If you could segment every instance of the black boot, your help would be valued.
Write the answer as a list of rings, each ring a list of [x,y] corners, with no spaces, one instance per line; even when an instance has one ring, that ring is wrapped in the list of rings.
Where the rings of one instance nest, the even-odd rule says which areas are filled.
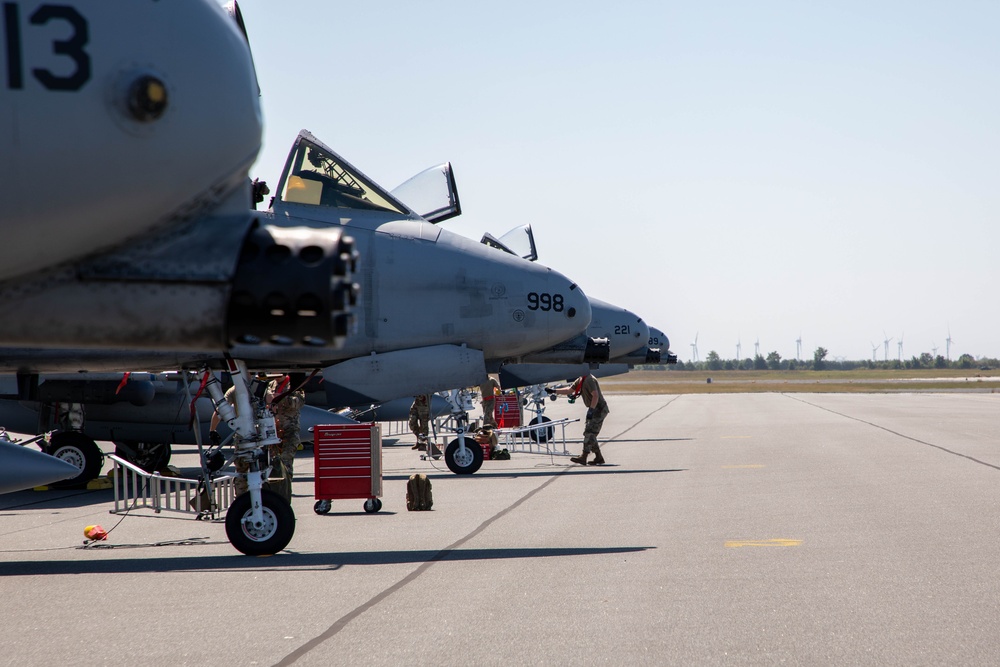
[[[586,452],[577,457],[571,457],[570,460],[575,463],[582,465],[586,465],[586,461],[588,454]]]
[[[599,447],[594,446],[593,449],[595,456],[594,460],[588,463],[588,465],[601,465],[605,463],[605,459],[603,457]]]

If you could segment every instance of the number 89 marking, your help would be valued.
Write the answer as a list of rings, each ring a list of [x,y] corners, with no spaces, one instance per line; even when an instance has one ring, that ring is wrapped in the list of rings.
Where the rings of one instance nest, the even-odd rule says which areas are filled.
[[[564,308],[564,297],[560,294],[539,293],[531,292],[527,296],[529,310],[536,310],[562,312]]]

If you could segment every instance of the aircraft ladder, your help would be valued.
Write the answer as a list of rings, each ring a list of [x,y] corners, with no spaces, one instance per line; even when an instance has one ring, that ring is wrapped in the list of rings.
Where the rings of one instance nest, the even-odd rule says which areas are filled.
[[[531,453],[567,456],[573,454],[566,448],[566,440],[565,429],[568,424],[580,421],[579,419],[561,419],[546,421],[534,424],[505,428],[496,429],[499,447],[505,448],[512,453]],[[556,427],[560,428],[560,436],[556,437]]]
[[[108,457],[113,461],[114,499],[114,508],[110,513],[121,514],[137,509],[152,509],[157,513],[169,511],[193,514],[198,518],[220,519],[235,499],[234,475],[224,475],[212,479],[208,489],[199,494],[201,480],[162,476],[156,472],[150,473],[115,455],[109,453]]]

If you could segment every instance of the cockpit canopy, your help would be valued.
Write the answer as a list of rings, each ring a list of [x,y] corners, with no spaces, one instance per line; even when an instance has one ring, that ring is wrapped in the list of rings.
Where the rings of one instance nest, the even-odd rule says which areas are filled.
[[[481,240],[484,245],[490,246],[530,261],[536,261],[538,257],[530,223],[515,228],[507,232],[498,239],[489,233],[485,233]]]
[[[286,162],[279,190],[279,198],[282,202],[341,208],[388,211],[410,216],[412,212],[408,207],[375,183],[356,168],[320,142],[307,131],[303,130],[299,135]]]
[[[392,190],[391,194],[406,204],[429,222],[436,223],[461,215],[461,208],[452,166],[450,162],[426,169]]]

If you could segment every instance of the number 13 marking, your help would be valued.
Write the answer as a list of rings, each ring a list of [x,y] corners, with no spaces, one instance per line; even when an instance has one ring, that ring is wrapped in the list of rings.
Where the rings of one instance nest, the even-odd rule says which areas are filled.
[[[58,55],[70,57],[75,65],[74,71],[66,76],[59,76],[44,68],[33,68],[32,73],[42,86],[49,90],[72,91],[79,90],[89,81],[91,74],[91,64],[90,57],[84,49],[89,40],[89,31],[86,19],[74,8],[69,6],[44,4],[29,16],[29,24],[37,26],[44,25],[54,20],[67,22],[73,29],[71,37],[65,40],[52,40],[52,52]],[[23,54],[18,4],[10,2],[4,2],[3,7],[4,33],[6,44],[7,74],[7,88],[14,90],[24,89]]]

